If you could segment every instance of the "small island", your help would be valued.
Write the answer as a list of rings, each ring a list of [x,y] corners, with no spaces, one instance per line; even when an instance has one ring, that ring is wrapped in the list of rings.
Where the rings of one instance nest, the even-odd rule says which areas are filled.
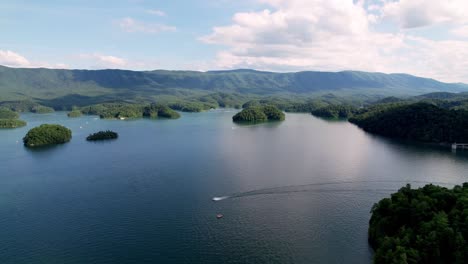
[[[285,114],[275,106],[271,106],[265,105],[267,106],[254,106],[246,108],[240,112],[233,116],[233,122],[256,122],[277,121],[281,121],[285,120]]]
[[[66,143],[70,141],[72,137],[72,133],[70,129],[60,125],[48,124],[44,124],[30,130],[23,139],[24,145],[30,148]]]
[[[373,206],[369,229],[369,243],[375,251],[374,264],[398,263],[465,263],[468,258],[468,183],[464,183],[463,186],[456,186],[452,189],[431,185],[418,189],[411,189],[410,184],[402,188],[396,193],[392,194],[390,198],[385,198]]]
[[[67,114],[68,117],[71,118],[75,118],[80,117],[82,116],[82,112],[78,110],[73,110],[68,113]]]
[[[17,119],[19,118],[19,114],[18,113],[7,108],[0,108],[0,119]]]
[[[27,124],[25,121],[16,119],[0,119],[0,128],[17,128],[26,126]]]
[[[86,140],[91,141],[97,141],[106,140],[117,139],[118,137],[118,133],[108,130],[106,131],[100,131],[96,133],[89,135],[86,139]]]
[[[19,114],[7,108],[0,108],[0,129],[3,128],[16,128],[26,126],[27,123],[25,121],[17,119],[19,118]]]
[[[33,113],[40,114],[44,114],[56,112],[55,111],[53,108],[45,106],[39,105],[37,106],[32,107],[31,112]]]

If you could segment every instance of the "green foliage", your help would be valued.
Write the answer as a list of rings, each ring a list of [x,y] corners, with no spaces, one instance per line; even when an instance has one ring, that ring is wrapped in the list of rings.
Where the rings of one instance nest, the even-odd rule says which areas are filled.
[[[35,102],[28,100],[21,100],[19,101],[8,101],[0,102],[0,107],[9,109],[15,112],[35,112],[35,111],[43,109],[44,106],[41,105]],[[50,109],[46,110],[50,112]]]
[[[368,132],[378,134],[389,137],[426,142],[447,143],[459,142],[461,143],[468,142],[468,111],[460,110],[457,111],[444,109],[431,104],[423,103],[417,103],[413,104],[396,104],[378,105],[363,111],[349,120]]]
[[[105,104],[100,104],[83,107],[81,108],[81,112],[88,115],[98,115],[104,119],[114,119],[141,118],[143,115],[143,110],[144,106],[139,104],[117,103],[103,103]]]
[[[233,122],[255,122],[276,121],[281,121],[285,119],[285,115],[282,111],[277,108],[273,106],[258,106],[254,107],[250,107],[245,109],[233,116]]]
[[[173,110],[167,106],[160,104],[152,104],[149,106],[144,107],[143,112],[143,116],[153,118],[164,118],[175,119],[180,118],[180,114]]]
[[[219,107],[226,108],[233,108],[240,109],[243,103],[248,100],[249,96],[237,93],[236,93],[216,92],[218,93],[213,93],[203,96],[196,98],[196,100],[201,102],[207,105],[211,108],[215,108]]]
[[[30,111],[34,113],[41,114],[51,113],[54,112],[54,109],[50,107],[39,105],[32,107]]]
[[[369,229],[369,242],[375,251],[374,262],[379,264],[394,263],[465,263],[468,258],[468,183],[464,183],[463,186],[457,186],[451,189],[430,185],[414,190],[408,185],[402,188],[390,198],[385,198],[373,206]]]
[[[0,119],[17,119],[19,118],[19,114],[16,112],[10,110],[10,109],[2,107],[1,109],[0,107]]]
[[[184,112],[201,112],[219,106],[217,105],[199,102],[193,102],[181,101],[183,102],[171,103],[167,105],[172,109]]]
[[[86,139],[89,141],[97,141],[104,140],[117,139],[118,137],[118,133],[108,130],[106,131],[100,131],[96,133],[89,135]]]
[[[357,111],[358,110],[354,107],[345,105],[331,105],[313,110],[311,112],[313,115],[319,117],[326,118],[339,119],[337,118],[343,119],[352,117]]]
[[[67,114],[68,117],[72,118],[76,118],[82,116],[82,112],[79,110],[74,110],[68,113]]]
[[[268,120],[271,121],[281,121],[285,120],[285,115],[282,111],[277,108],[273,106],[268,106],[268,105],[260,108],[267,117]]]
[[[25,121],[16,119],[0,119],[0,128],[16,128],[26,126],[27,123]]]
[[[349,105],[350,108],[352,105],[357,106],[362,104],[362,100],[355,98],[352,96],[339,97],[333,94],[327,93],[328,94],[318,95],[309,98],[305,97],[292,95],[274,96],[266,97],[257,99],[253,99],[246,102],[242,107],[245,108],[256,106],[271,105],[277,107],[277,108],[287,112],[298,112],[309,113],[315,110],[331,105]]]
[[[38,147],[47,145],[58,144],[62,144],[70,141],[72,137],[72,133],[70,129],[60,125],[46,124],[34,128],[29,131],[23,139],[24,145],[27,147]]]

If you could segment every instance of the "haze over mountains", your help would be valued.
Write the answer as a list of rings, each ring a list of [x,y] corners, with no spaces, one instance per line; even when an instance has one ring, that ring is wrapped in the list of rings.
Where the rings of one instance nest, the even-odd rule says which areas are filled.
[[[26,99],[49,99],[73,96],[86,98],[99,97],[106,100],[113,99],[150,98],[160,95],[179,96],[185,96],[218,92],[263,95],[272,95],[291,94],[308,96],[322,93],[367,94],[387,96],[411,96],[434,92],[461,92],[468,91],[468,85],[460,83],[445,83],[430,79],[404,74],[390,74],[353,71],[333,72],[321,72],[311,71],[291,73],[279,73],[250,70],[215,71],[206,72],[186,71],[167,71],[163,70],[147,71],[111,70],[75,70],[32,68],[12,68],[0,66],[0,101]]]

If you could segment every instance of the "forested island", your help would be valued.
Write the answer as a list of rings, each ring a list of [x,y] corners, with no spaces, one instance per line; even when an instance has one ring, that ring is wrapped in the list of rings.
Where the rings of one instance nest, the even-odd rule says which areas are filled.
[[[105,104],[101,104],[84,107],[81,108],[81,112],[85,114],[92,115],[98,115],[104,119],[130,119],[146,117],[153,118],[161,118],[176,119],[180,117],[180,114],[170,108],[166,105],[160,104],[151,104],[147,105],[141,104],[115,103],[107,103]]]
[[[26,126],[27,124],[25,121],[17,119],[0,119],[0,128],[17,128]]]
[[[50,124],[44,124],[30,130],[23,139],[24,145],[31,148],[45,146],[49,145],[62,144],[70,141],[72,137],[72,133],[70,129],[60,125]]]
[[[280,110],[274,106],[252,106],[245,109],[233,116],[233,122],[255,122],[276,121],[281,121],[285,119],[285,114]]]
[[[176,119],[180,118],[180,114],[168,107],[169,106],[158,104],[152,104],[143,108],[143,116],[151,118],[161,118]]]
[[[468,111],[462,110],[450,110],[442,108],[432,104],[422,102],[411,104],[387,104],[374,106],[350,118],[349,121],[364,129],[365,131],[393,138],[425,142],[442,143],[468,142]]]
[[[99,141],[104,140],[117,139],[118,137],[118,133],[108,130],[106,131],[100,131],[96,133],[89,135],[86,139],[86,140],[91,141]]]
[[[10,109],[1,107],[3,108],[0,108],[0,128],[16,128],[26,126],[27,123],[23,120],[19,120],[19,114],[16,112],[10,110]]]
[[[410,184],[402,188],[390,198],[383,199],[372,208],[369,230],[369,242],[375,251],[374,260],[375,264],[398,263],[465,263],[468,258],[468,183],[464,183],[463,186],[456,186],[452,189],[431,185],[418,189],[411,189]]]
[[[67,116],[70,118],[76,118],[82,116],[82,112],[79,110],[73,110],[69,112],[68,111]]]
[[[41,105],[39,105],[31,108],[30,112],[34,113],[41,114],[53,113],[55,110],[53,108]]]

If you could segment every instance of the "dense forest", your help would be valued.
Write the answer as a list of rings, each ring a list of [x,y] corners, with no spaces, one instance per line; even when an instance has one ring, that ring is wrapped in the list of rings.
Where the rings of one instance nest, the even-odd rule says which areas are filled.
[[[180,118],[180,114],[173,110],[167,106],[159,104],[152,104],[143,108],[143,116],[151,118],[162,118],[175,119]]]
[[[62,144],[70,141],[72,137],[72,133],[70,129],[60,125],[48,124],[44,124],[30,130],[23,139],[24,145],[27,147],[38,147],[42,146],[58,144]]]
[[[23,127],[27,125],[27,124],[25,121],[17,119],[0,119],[0,128],[14,128]]]
[[[146,117],[153,118],[166,118],[175,119],[180,117],[180,114],[165,105],[159,104],[154,104],[146,105],[140,104],[118,103],[107,103],[105,104],[100,104],[88,106],[80,108],[80,111],[85,114],[92,115],[98,115],[102,118],[107,119],[129,119]]]
[[[233,122],[255,122],[276,121],[281,121],[285,119],[285,114],[280,110],[274,106],[252,106],[245,109],[233,116]]]
[[[104,140],[117,139],[118,137],[118,133],[108,130],[106,131],[100,131],[96,133],[89,135],[86,139],[86,140],[91,141],[97,141]]]
[[[463,264],[468,260],[468,183],[464,183],[463,186],[456,186],[452,189],[429,185],[419,189],[411,189],[410,184],[402,188],[396,193],[374,205],[372,209],[369,230],[369,242],[375,251],[374,260],[375,264],[398,263],[423,263],[432,264],[446,263]]]
[[[42,113],[53,112],[54,110],[50,107],[45,106],[33,101],[29,100],[20,100],[16,101],[1,101],[0,103],[0,107],[9,109],[16,112],[25,112]]]
[[[67,113],[68,118],[69,117],[72,118],[76,118],[82,116],[82,112],[79,110],[73,110]]]
[[[352,117],[358,111],[356,107],[345,105],[330,105],[323,107],[315,109],[314,109],[310,112],[315,116],[324,118],[339,119],[346,119]]]
[[[0,128],[16,128],[26,126],[26,122],[22,120],[19,120],[19,114],[7,108],[1,107],[0,108]]]
[[[18,113],[6,108],[0,108],[0,119],[17,119],[19,118],[19,114]]]
[[[383,105],[376,106],[364,111],[348,120],[364,129],[365,131],[393,138],[397,138],[424,142],[445,143],[452,143],[457,142],[461,143],[468,142],[468,111],[462,110],[447,110],[431,104],[424,103],[405,104],[401,105],[397,104]]]

